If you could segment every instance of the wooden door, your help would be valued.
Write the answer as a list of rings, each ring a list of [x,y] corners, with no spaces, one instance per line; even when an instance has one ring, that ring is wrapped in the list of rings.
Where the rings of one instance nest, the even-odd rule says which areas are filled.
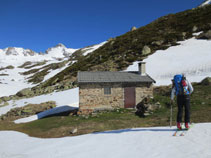
[[[125,87],[124,90],[124,105],[125,103],[124,107],[127,108],[134,108],[135,106],[135,102],[136,104],[135,99],[135,87]]]

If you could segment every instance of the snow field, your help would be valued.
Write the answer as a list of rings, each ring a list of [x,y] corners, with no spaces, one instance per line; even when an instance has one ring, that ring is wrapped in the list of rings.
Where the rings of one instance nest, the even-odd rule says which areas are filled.
[[[171,80],[175,74],[179,74],[184,73],[186,74],[188,80],[192,82],[199,82],[206,77],[211,76],[211,41],[205,40],[198,40],[194,38],[184,41],[180,42],[179,41],[180,45],[171,47],[166,50],[159,50],[154,53],[144,60],[146,63],[146,72],[156,81],[156,85],[167,85],[171,84]],[[129,66],[127,70],[125,71],[137,71],[138,69],[138,62],[134,62],[133,65]]]
[[[92,47],[85,48],[83,49],[85,52],[83,55],[85,56],[94,51],[102,46],[108,42],[106,41],[104,42],[103,42],[97,45],[95,45]]]
[[[70,137],[47,139],[42,139],[30,137],[22,133],[11,131],[0,131],[0,154],[2,158],[6,157],[9,158],[15,157],[20,158],[28,158],[26,157],[35,158],[39,157],[52,158],[85,158],[89,157],[98,158],[127,158],[129,157],[138,158],[142,157],[147,158],[167,158],[171,157],[176,158],[211,158],[211,152],[210,147],[211,145],[211,123],[206,123],[202,124],[197,124],[183,137],[172,137],[176,127],[171,128],[167,127],[160,127],[142,128],[128,129],[95,133],[74,137]]]

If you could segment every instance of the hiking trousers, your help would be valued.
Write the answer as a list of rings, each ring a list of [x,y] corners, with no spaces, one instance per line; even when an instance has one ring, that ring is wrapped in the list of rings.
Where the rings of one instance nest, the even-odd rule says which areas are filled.
[[[177,122],[181,123],[182,122],[183,112],[183,106],[185,109],[185,123],[189,123],[190,121],[190,95],[178,95],[177,98],[178,111],[177,116]]]

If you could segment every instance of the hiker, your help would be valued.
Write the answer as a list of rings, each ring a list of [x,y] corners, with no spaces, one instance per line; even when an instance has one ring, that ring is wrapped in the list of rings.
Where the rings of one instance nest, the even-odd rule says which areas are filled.
[[[183,114],[183,106],[185,109],[185,128],[188,129],[189,129],[190,117],[190,95],[193,91],[193,88],[190,82],[187,80],[185,75],[183,74],[181,75],[175,75],[173,81],[172,79],[173,84],[171,94],[171,101],[173,104],[175,93],[177,97],[178,114],[177,112],[177,127],[180,131],[182,129],[181,125]]]

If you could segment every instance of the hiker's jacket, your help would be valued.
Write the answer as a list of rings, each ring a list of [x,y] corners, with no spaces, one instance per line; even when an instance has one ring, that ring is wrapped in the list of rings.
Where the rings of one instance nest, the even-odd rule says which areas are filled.
[[[186,81],[188,88],[188,89],[190,93],[190,95],[193,91],[194,90],[190,82],[186,79],[185,81]],[[175,96],[176,92],[175,86],[174,88],[173,86],[171,93],[171,100],[173,100]]]

